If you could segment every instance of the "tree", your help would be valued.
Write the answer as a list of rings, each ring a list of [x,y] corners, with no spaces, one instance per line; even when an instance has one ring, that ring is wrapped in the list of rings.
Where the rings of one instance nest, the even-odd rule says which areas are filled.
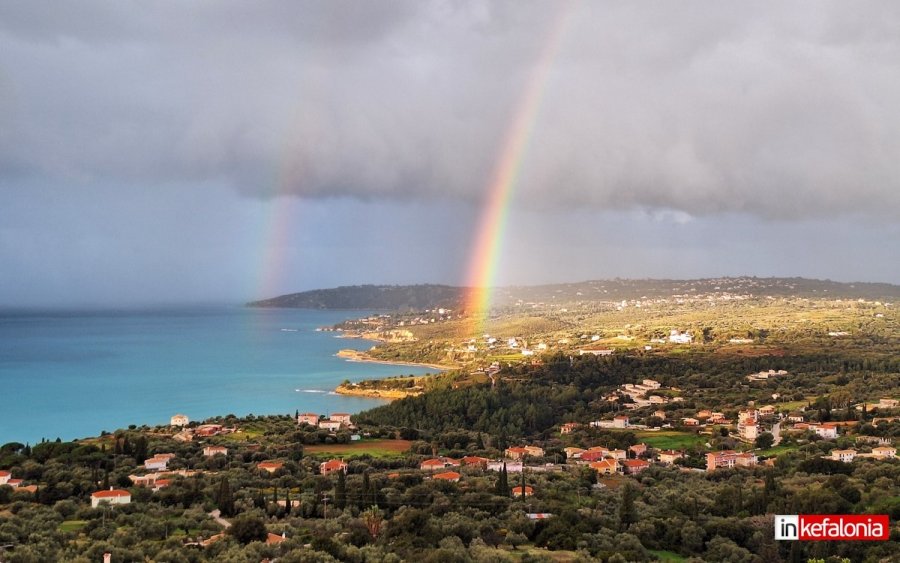
[[[768,432],[763,432],[756,437],[755,443],[756,447],[762,449],[766,449],[771,448],[774,443],[774,437],[772,433]]]
[[[243,544],[247,544],[254,541],[264,541],[267,537],[267,530],[263,520],[258,517],[250,515],[241,515],[232,522],[232,526],[228,528],[227,533],[233,536],[238,541]]]
[[[634,505],[638,492],[635,486],[629,480],[622,488],[619,510],[619,525],[620,531],[625,531],[633,523],[637,520],[636,510]]]
[[[496,488],[496,494],[499,496],[509,496],[509,488],[507,478],[508,478],[506,464],[504,463],[501,469],[497,483]]]
[[[375,540],[379,534],[383,520],[383,516],[380,510],[377,506],[374,505],[362,513],[362,518],[370,535]]]
[[[219,487],[215,499],[216,505],[223,516],[230,517],[235,514],[234,499],[227,476],[223,476],[220,481]]]
[[[338,471],[338,480],[335,489],[335,499],[334,503],[336,508],[343,509],[346,507],[347,496],[346,487],[346,477],[344,471]]]

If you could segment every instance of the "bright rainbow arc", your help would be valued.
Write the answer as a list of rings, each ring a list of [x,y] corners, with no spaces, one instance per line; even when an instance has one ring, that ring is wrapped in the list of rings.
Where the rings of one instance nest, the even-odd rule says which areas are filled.
[[[480,222],[467,278],[469,289],[466,301],[466,309],[473,320],[473,333],[480,334],[490,310],[493,295],[492,290],[496,278],[510,206],[536,122],[552,65],[558,51],[570,10],[563,8],[549,33],[546,45],[534,67],[506,137],[500,157],[491,177],[486,204]]]

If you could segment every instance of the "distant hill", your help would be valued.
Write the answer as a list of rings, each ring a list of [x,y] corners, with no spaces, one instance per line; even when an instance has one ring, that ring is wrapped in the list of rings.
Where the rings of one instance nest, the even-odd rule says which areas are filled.
[[[397,310],[422,310],[441,307],[456,309],[461,308],[467,289],[443,285],[410,285],[404,286],[390,285],[362,285],[360,286],[345,286],[329,289],[320,289],[285,295],[269,299],[251,302],[246,306],[259,307],[325,309],[374,309]]]
[[[733,295],[837,299],[900,300],[900,286],[890,284],[861,282],[848,283],[800,278],[727,277],[690,280],[629,279],[598,280],[564,284],[498,287],[494,291],[494,303],[498,306],[510,305],[520,302],[570,302],[615,301],[635,299],[728,294]],[[469,288],[440,285],[361,285],[306,291],[248,303],[250,307],[337,309],[422,310],[441,307],[455,309],[462,308]]]

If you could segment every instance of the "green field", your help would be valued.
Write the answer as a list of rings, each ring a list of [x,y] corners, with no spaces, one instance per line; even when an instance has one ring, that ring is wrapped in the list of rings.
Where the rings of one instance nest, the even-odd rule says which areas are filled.
[[[344,444],[325,444],[304,446],[304,453],[308,455],[337,457],[342,456],[346,457],[368,455],[374,457],[399,457],[405,454],[411,446],[411,442],[406,440],[366,440]]]
[[[59,530],[65,532],[77,532],[87,525],[87,521],[83,520],[67,520],[59,524]]]
[[[768,449],[755,451],[755,453],[760,456],[777,456],[785,453],[791,451],[795,450],[801,446],[795,444],[793,445],[781,445],[773,447]]]
[[[667,449],[682,450],[697,445],[702,446],[708,441],[709,437],[695,434],[690,432],[668,431],[639,431],[635,433],[639,440],[657,449]]]
[[[649,550],[649,552],[656,556],[659,560],[663,561],[672,562],[677,562],[686,561],[686,558],[676,553],[670,551],[660,550]]]

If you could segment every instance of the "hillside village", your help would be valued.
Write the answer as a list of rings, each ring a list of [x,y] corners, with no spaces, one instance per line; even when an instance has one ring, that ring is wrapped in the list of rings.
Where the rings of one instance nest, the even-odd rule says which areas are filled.
[[[382,561],[420,559],[428,561],[805,561],[811,558],[881,561],[898,550],[898,529],[888,543],[791,546],[771,537],[773,514],[874,512],[900,516],[900,464],[896,450],[900,434],[900,334],[896,310],[884,301],[762,297],[728,290],[709,295],[698,289],[667,296],[549,305],[544,301],[514,300],[475,336],[457,334],[466,323],[455,310],[380,313],[324,329],[343,335],[378,339],[368,355],[383,360],[439,362],[450,367],[432,375],[345,383],[368,391],[395,390],[402,399],[359,413],[296,412],[262,417],[216,417],[200,421],[177,412],[164,427],[136,426],[73,442],[0,445],[0,544],[4,560],[26,562],[52,560],[99,561],[106,552],[112,562],[147,559],[174,561]]]

